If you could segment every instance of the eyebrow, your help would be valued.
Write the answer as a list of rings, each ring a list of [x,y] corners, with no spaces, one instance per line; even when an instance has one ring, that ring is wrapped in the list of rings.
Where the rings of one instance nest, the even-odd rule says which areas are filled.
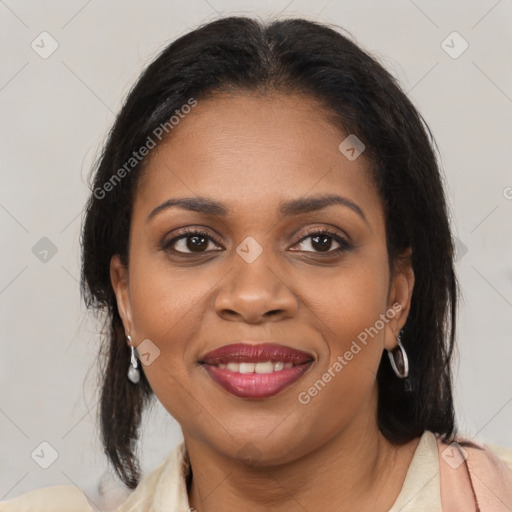
[[[361,207],[359,206],[349,198],[337,195],[330,194],[324,195],[294,199],[281,203],[278,209],[278,214],[283,217],[302,214],[320,210],[332,205],[341,205],[349,208],[357,214],[368,224],[369,224],[365,214]],[[204,197],[185,197],[183,198],[170,198],[160,205],[151,211],[146,221],[148,222],[165,210],[172,207],[177,207],[191,211],[219,217],[226,217],[230,214],[230,210],[223,204],[211,199]]]

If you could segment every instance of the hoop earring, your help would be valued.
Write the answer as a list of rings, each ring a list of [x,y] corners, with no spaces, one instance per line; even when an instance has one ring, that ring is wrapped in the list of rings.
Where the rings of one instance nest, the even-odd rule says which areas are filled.
[[[131,335],[127,335],[127,339],[130,345],[131,351],[131,363],[128,370],[127,375],[129,380],[134,384],[138,384],[140,380],[140,371],[138,368],[138,362],[136,357],[135,346],[131,345],[132,341]]]
[[[390,361],[392,367],[394,371],[398,378],[403,379],[407,378],[409,373],[409,367],[408,358],[405,350],[400,340],[401,336],[401,331],[397,338],[398,345],[392,351],[388,350],[388,354]]]

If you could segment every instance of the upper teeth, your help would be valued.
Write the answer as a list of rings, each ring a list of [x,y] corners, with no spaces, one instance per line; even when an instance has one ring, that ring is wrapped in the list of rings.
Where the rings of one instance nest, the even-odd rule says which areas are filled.
[[[268,361],[266,362],[261,362],[253,363],[243,362],[239,363],[235,362],[223,363],[218,364],[218,367],[222,369],[226,369],[230,371],[245,374],[251,373],[266,374],[276,371],[284,370],[282,368],[291,368],[294,364],[291,362],[284,362],[280,361],[276,362]]]

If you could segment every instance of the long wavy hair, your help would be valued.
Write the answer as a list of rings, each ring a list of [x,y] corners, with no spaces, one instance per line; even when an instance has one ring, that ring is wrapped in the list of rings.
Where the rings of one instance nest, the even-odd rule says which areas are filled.
[[[217,91],[233,93],[286,91],[307,95],[321,102],[344,132],[354,134],[365,144],[370,173],[384,206],[389,269],[403,250],[411,248],[415,281],[410,312],[402,334],[402,343],[409,357],[411,391],[407,390],[402,380],[396,377],[384,352],[378,371],[378,424],[382,433],[394,444],[405,443],[428,429],[450,440],[456,434],[452,390],[451,360],[454,347],[458,286],[454,270],[454,250],[442,180],[435,152],[435,143],[427,125],[394,78],[375,59],[335,28],[303,19],[287,19],[265,23],[247,17],[226,17],[203,25],[169,44],[145,70],[131,90],[110,132],[93,172],[81,238],[82,248],[81,291],[87,306],[104,314],[106,326],[99,356],[102,383],[100,409],[101,437],[105,452],[121,480],[130,488],[135,488],[140,480],[140,466],[136,451],[142,415],[154,393],[142,371],[138,386],[127,379],[130,356],[109,273],[110,258],[117,253],[128,265],[128,241],[133,199],[145,160],[132,166],[114,186],[108,186],[137,150],[144,145],[157,126],[164,124],[193,97],[198,101]]]

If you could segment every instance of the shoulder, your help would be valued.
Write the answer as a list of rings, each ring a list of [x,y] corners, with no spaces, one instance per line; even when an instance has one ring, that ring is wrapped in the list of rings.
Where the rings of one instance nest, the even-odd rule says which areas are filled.
[[[512,448],[493,444],[485,444],[475,439],[461,435],[456,436],[451,443],[441,441],[440,437],[436,434],[439,450],[439,457],[442,480],[449,484],[450,491],[466,489],[471,492],[482,510],[500,510],[512,510]],[[460,492],[461,498],[464,492]],[[499,508],[505,506],[510,508]]]
[[[512,477],[512,447],[509,447],[491,443],[485,443],[470,437],[462,435],[458,435],[454,440],[461,448],[463,455],[469,460],[470,456],[476,462],[483,464],[491,463],[491,465],[505,471],[505,475]],[[442,443],[442,446],[446,446],[446,443]]]
[[[505,463],[510,470],[512,470],[512,447],[507,447],[491,443],[486,443],[486,447],[494,454]]]
[[[144,477],[125,502],[117,508],[115,512],[148,512],[154,510],[189,510],[186,483],[186,477],[190,468],[187,450],[184,441],[175,446],[165,461]]]
[[[56,510],[63,512],[94,512],[94,510],[86,497],[79,488],[71,485],[57,485],[37,489],[26,493],[12,499],[0,502],[0,512],[52,512]]]
[[[144,476],[137,487],[117,505],[116,512],[147,512],[151,510],[189,510],[185,478],[190,467],[185,444],[182,442],[176,446],[162,463]],[[0,512],[96,512],[97,508],[78,487],[67,485],[61,485],[41,488],[34,490],[12,499],[5,501],[0,501]]]

